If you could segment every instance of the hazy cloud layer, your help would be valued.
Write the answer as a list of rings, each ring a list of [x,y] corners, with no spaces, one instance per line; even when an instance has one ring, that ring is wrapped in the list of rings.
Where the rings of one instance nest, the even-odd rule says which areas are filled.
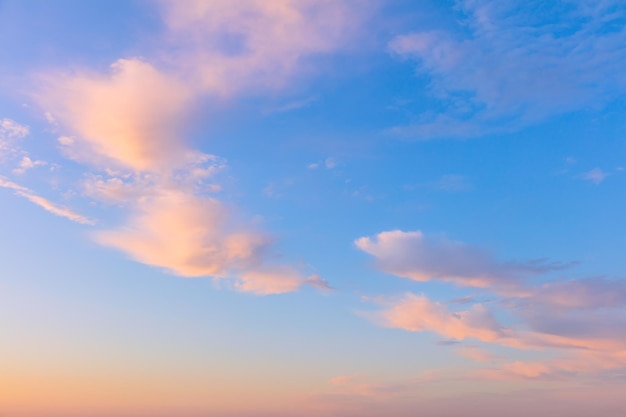
[[[54,203],[47,199],[20,185],[0,177],[0,188],[6,188],[14,190],[15,194],[26,199],[47,211],[55,215],[66,218],[72,221],[83,224],[91,225],[95,224],[95,221],[88,218],[56,203]]]
[[[626,15],[626,9],[620,1],[599,2],[592,7],[586,2],[559,2],[548,5],[538,0],[524,1],[461,0],[456,3],[462,29],[455,33],[441,30],[418,31],[398,36],[389,43],[389,50],[399,57],[417,61],[419,73],[431,76],[430,93],[443,104],[444,110],[421,114],[413,125],[396,127],[398,133],[418,139],[427,139],[441,137],[475,137],[483,134],[509,132],[558,114],[603,105],[626,91],[626,75],[613,69],[626,66],[626,52],[622,46],[626,31],[619,23]]]

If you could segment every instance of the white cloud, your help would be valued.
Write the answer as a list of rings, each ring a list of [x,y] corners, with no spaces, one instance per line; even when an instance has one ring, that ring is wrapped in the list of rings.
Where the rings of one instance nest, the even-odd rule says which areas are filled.
[[[7,157],[11,159],[18,155],[22,154],[22,149],[15,143],[18,141],[29,135],[30,131],[29,127],[18,123],[13,120],[6,118],[0,119],[0,160]]]
[[[582,175],[582,178],[593,183],[597,185],[603,182],[607,177],[612,175],[606,172],[605,172],[599,168],[596,168],[589,171]]]

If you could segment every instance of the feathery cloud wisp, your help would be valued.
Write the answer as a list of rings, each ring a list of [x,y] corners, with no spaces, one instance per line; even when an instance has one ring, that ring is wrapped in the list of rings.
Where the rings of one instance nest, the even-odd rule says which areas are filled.
[[[568,266],[557,263],[550,263],[543,260],[522,262],[502,262],[497,260],[489,253],[461,242],[454,241],[441,237],[426,236],[420,231],[408,231],[395,230],[382,232],[374,237],[361,237],[355,241],[357,248],[373,256],[379,269],[387,273],[419,281],[439,280],[454,283],[461,286],[478,287],[496,287],[501,291],[515,291],[521,288],[522,279],[526,276],[563,269]]]
[[[444,107],[444,111],[423,113],[413,125],[395,127],[396,133],[421,139],[444,137],[475,137],[483,134],[511,132],[553,116],[595,105],[606,103],[626,92],[626,76],[613,68],[626,66],[626,53],[622,46],[626,30],[622,24],[618,30],[614,29],[613,22],[626,16],[626,12],[617,0],[604,1],[601,7],[606,13],[602,13],[579,2],[562,2],[548,6],[537,0],[522,2],[507,0],[496,2],[485,0],[458,0],[458,10],[464,31],[457,33],[442,30],[418,31],[398,36],[389,43],[389,50],[397,56],[418,61],[418,71],[431,77],[430,92]],[[556,21],[541,21],[536,10],[550,8]],[[607,14],[612,14],[612,19],[607,19]]]
[[[95,221],[75,212],[72,210],[54,203],[47,199],[36,194],[27,188],[15,183],[0,177],[0,187],[14,190],[16,194],[26,199],[47,211],[55,215],[66,218],[72,221],[82,224],[91,225],[95,224]]]

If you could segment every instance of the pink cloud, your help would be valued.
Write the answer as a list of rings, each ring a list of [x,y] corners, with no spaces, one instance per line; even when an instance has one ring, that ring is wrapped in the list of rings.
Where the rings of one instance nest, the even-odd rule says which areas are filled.
[[[504,133],[514,131],[552,116],[607,103],[623,94],[626,88],[626,77],[612,68],[626,65],[626,54],[621,46],[625,28],[614,29],[608,15],[619,15],[619,2],[609,1],[610,6],[601,13],[593,11],[582,2],[563,2],[551,8],[553,24],[538,24],[535,5],[531,2],[476,0],[461,0],[457,2],[459,30],[434,30],[427,28],[397,36],[389,44],[390,51],[395,55],[416,61],[418,72],[430,77],[430,94],[440,101],[438,108],[443,110],[426,112],[415,117],[417,123],[393,129],[398,133],[421,140],[443,137],[474,137],[490,133]],[[566,33],[557,29],[574,21],[581,23]]]
[[[607,177],[611,175],[611,174],[606,172],[599,168],[596,168],[589,171],[582,175],[582,178],[593,183],[597,185],[603,182]]]
[[[196,195],[179,188],[167,189],[154,189],[133,206],[130,216],[121,228],[97,232],[95,238],[99,243],[122,251],[141,263],[162,268],[173,274],[184,277],[234,278],[238,290],[264,294],[291,292],[310,281],[293,267],[266,265],[265,258],[271,250],[272,239],[266,234],[242,223],[235,215],[236,210],[213,198]]]
[[[315,55],[332,52],[347,46],[355,33],[358,25],[372,5],[366,5],[349,0],[278,0],[269,2],[261,0],[193,0],[182,3],[170,0],[162,2],[163,19],[168,29],[167,40],[179,46],[179,54],[167,59],[205,91],[226,94],[254,89],[283,87],[303,68],[306,61]]]
[[[376,316],[381,323],[387,327],[399,328],[415,332],[432,331],[446,338],[461,340],[470,338],[490,342],[503,338],[508,331],[499,325],[488,309],[478,303],[468,310],[459,312],[452,312],[443,304],[432,301],[422,295],[415,295],[410,293],[392,302]]]
[[[29,127],[21,124],[11,119],[5,118],[0,119],[0,162],[5,158],[11,159],[22,154],[23,152],[17,144],[18,141],[29,135],[30,131]]]
[[[95,221],[84,216],[66,207],[64,207],[34,193],[34,192],[27,188],[7,180],[0,177],[0,188],[7,188],[15,191],[15,193],[47,211],[57,216],[63,217],[77,223],[89,225],[95,224]]]
[[[248,93],[257,88],[281,88],[302,69],[305,58],[346,47],[356,23],[368,7],[351,8],[352,1],[251,1],[193,0],[188,2],[162,1],[160,5],[166,32],[162,43],[176,47],[163,49],[152,63],[137,58],[119,59],[106,75],[81,70],[71,74],[53,73],[39,77],[39,89],[33,96],[62,135],[58,142],[65,155],[89,167],[84,184],[85,196],[128,210],[126,221],[119,227],[98,232],[95,236],[98,242],[122,251],[137,261],[164,269],[179,276],[194,277],[234,278],[236,289],[264,294],[292,291],[305,284],[328,290],[328,283],[316,276],[304,276],[296,268],[267,262],[274,239],[233,214],[239,210],[207,195],[222,188],[214,180],[215,174],[226,164],[216,157],[192,150],[183,139],[186,117],[200,98],[218,98],[220,94]]]
[[[189,151],[180,135],[183,120],[191,99],[190,89],[175,78],[160,71],[150,64],[138,59],[120,59],[111,66],[111,73],[106,75],[85,73],[70,75],[59,74],[42,77],[43,88],[36,95],[36,99],[42,107],[48,109],[60,124],[73,135],[71,139],[61,142],[66,154],[74,159],[101,167],[117,167],[139,171],[161,171],[171,169],[187,162]]]

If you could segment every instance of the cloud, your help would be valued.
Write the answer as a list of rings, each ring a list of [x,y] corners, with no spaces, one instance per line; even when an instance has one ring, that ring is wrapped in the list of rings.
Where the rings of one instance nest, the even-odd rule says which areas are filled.
[[[476,362],[492,362],[498,359],[498,356],[491,353],[483,349],[481,349],[475,346],[462,346],[454,350],[456,353],[461,356]]]
[[[611,174],[605,172],[599,168],[595,168],[587,172],[582,175],[582,178],[593,183],[597,185],[603,182],[607,177],[611,175]]]
[[[433,331],[443,337],[455,340],[462,340],[470,338],[488,342],[492,342],[506,336],[507,330],[501,327],[489,311],[481,304],[474,305],[469,310],[458,312],[452,312],[443,304],[431,301],[423,295],[417,295],[409,293],[393,302],[384,310],[377,315],[377,320],[381,321],[384,326],[403,329],[416,332],[427,331]]]
[[[601,308],[605,309],[626,307],[626,280],[612,280],[602,277],[598,278],[590,278],[547,283],[543,284],[533,292],[532,296],[528,296],[528,301],[537,306],[548,306],[553,309],[560,309],[571,310],[576,309],[580,310]]]
[[[16,144],[17,141],[29,135],[30,131],[29,127],[18,123],[11,119],[5,118],[0,119],[0,160],[6,157],[14,157],[22,152],[20,148]]]
[[[26,199],[47,211],[55,215],[66,218],[72,221],[82,224],[91,225],[95,224],[95,221],[88,218],[73,211],[72,210],[54,203],[49,200],[34,193],[26,187],[24,187],[0,177],[0,187],[14,190],[16,194]]]
[[[96,241],[124,252],[137,261],[145,264],[162,268],[173,274],[184,277],[211,277],[219,279],[232,278],[237,281],[236,289],[261,294],[292,292],[310,281],[296,269],[288,266],[268,264],[265,258],[271,254],[273,238],[249,225],[244,224],[235,216],[236,208],[225,204],[216,199],[192,194],[176,187],[171,189],[155,189],[132,208],[132,212],[123,226],[118,229],[100,231],[95,234]]]
[[[12,171],[14,174],[19,175],[23,174],[27,171],[31,169],[39,166],[43,166],[47,165],[47,162],[39,160],[33,161],[29,156],[23,156],[17,168]]]
[[[626,53],[622,47],[622,40],[626,34],[623,25],[615,26],[626,14],[617,1],[608,1],[605,8],[593,9],[580,2],[563,2],[546,6],[538,0],[520,3],[515,1],[464,0],[456,2],[462,31],[455,32],[438,30],[418,31],[397,36],[389,44],[389,49],[395,56],[418,61],[418,73],[430,76],[429,93],[440,102],[444,110],[421,114],[415,124],[395,128],[397,133],[420,139],[444,137],[473,137],[491,133],[505,133],[514,131],[552,116],[604,104],[626,92],[626,75],[612,68],[626,66]],[[542,14],[535,13],[540,7],[550,11]]]
[[[180,51],[167,59],[204,91],[231,94],[252,89],[282,88],[315,56],[347,47],[357,32],[358,25],[371,7],[351,0],[280,0],[269,2],[262,0],[194,0],[183,2],[171,0],[161,2],[162,16],[168,31],[166,39],[177,46]]]
[[[381,232],[374,237],[361,237],[355,241],[357,248],[375,257],[377,267],[384,272],[418,281],[439,280],[456,284],[460,286],[479,287],[497,286],[500,291],[513,291],[520,288],[522,279],[527,276],[563,269],[566,265],[539,260],[523,262],[502,262],[495,259],[487,252],[463,243],[440,237],[425,236],[421,231],[406,232],[398,230]]]
[[[12,139],[20,139],[27,136],[30,132],[29,127],[20,124],[10,119],[4,118],[0,120],[0,136],[3,140]]]
[[[51,72],[38,77],[33,97],[61,134],[58,141],[63,154],[85,166],[84,192],[87,197],[120,208],[127,219],[120,225],[93,234],[101,244],[118,249],[139,262],[162,268],[173,274],[186,277],[233,278],[237,289],[263,294],[293,291],[305,284],[328,290],[327,282],[316,276],[305,276],[297,268],[273,262],[273,237],[244,220],[237,207],[224,203],[210,194],[222,188],[213,178],[226,164],[217,157],[192,149],[184,140],[189,114],[196,110],[200,100],[221,100],[223,96],[250,95],[262,90],[283,88],[306,67],[315,56],[347,47],[366,7],[352,8],[352,1],[308,0],[250,1],[192,0],[182,4],[177,1],[162,1],[157,4],[164,22],[163,49],[153,52],[151,61],[133,57],[116,60],[106,74],[81,69],[71,73]]]
[[[140,171],[162,172],[186,163],[190,153],[180,135],[183,120],[191,98],[189,89],[175,78],[160,71],[150,64],[141,60],[133,58],[119,60],[111,65],[111,72],[105,75],[82,73],[72,75],[60,74],[48,75],[41,78],[42,88],[36,95],[36,99],[43,108],[47,109],[72,137],[64,136],[60,142],[67,155],[76,160],[101,167],[114,167]]]
[[[626,368],[626,334],[622,331],[626,326],[626,280],[601,277],[552,281],[537,284],[528,278],[563,269],[569,265],[542,261],[518,262],[501,262],[479,249],[443,238],[432,238],[418,231],[406,232],[395,230],[355,240],[357,247],[375,257],[378,268],[385,272],[419,281],[439,280],[467,287],[480,287],[493,294],[487,304],[475,302],[475,297],[465,296],[446,303],[431,301],[426,296],[409,293],[399,297],[379,297],[374,300],[382,307],[379,311],[364,314],[382,326],[416,332],[432,332],[446,340],[445,344],[475,340],[494,345],[517,349],[546,350],[557,354],[552,358],[538,361],[511,361],[460,345],[456,352],[463,356],[481,362],[494,362],[497,358],[497,366],[484,369],[484,376],[493,379],[543,379],[568,378],[583,374],[601,374]],[[473,303],[470,307],[462,307],[468,302]],[[508,325],[500,324],[503,317]]]
[[[562,350],[577,350],[581,349],[602,352],[610,352],[623,351],[626,347],[626,337],[616,330],[623,327],[623,320],[613,315],[600,315],[594,320],[582,320],[578,317],[566,316],[559,318],[549,317],[556,312],[545,310],[535,316],[536,322],[530,317],[524,317],[525,311],[518,312],[519,318],[524,319],[513,328],[504,327],[496,319],[492,311],[482,304],[475,304],[468,309],[459,311],[451,310],[447,304],[432,301],[423,295],[408,293],[400,297],[382,298],[377,301],[384,308],[368,316],[374,321],[386,327],[403,329],[414,332],[433,332],[448,339],[460,341],[471,339],[519,349],[529,349],[542,350],[547,348]],[[552,320],[555,325],[549,325]]]

